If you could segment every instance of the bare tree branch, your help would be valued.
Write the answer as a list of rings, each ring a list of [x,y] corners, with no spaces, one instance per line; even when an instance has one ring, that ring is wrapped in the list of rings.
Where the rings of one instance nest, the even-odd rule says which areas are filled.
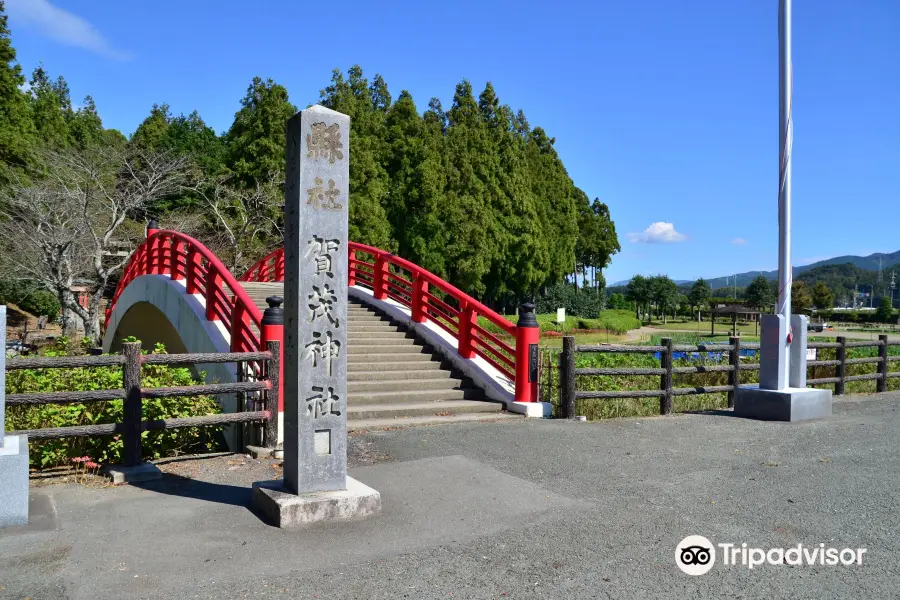
[[[141,213],[155,201],[178,192],[187,186],[188,160],[183,157],[175,157],[128,146],[122,148],[106,148],[87,150],[43,151],[41,168],[33,184],[15,180],[0,196],[0,270],[9,277],[30,280],[56,293],[65,314],[75,314],[83,321],[86,336],[96,341],[100,333],[100,305],[104,291],[112,278],[122,270],[127,261],[118,256],[118,251],[130,241],[126,224],[130,215]],[[73,289],[76,284],[85,286],[90,296],[88,307],[81,306]],[[64,329],[71,334],[74,323],[64,322]]]

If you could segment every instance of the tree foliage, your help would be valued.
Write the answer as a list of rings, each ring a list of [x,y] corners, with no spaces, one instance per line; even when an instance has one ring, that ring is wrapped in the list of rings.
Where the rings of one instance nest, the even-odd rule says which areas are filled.
[[[702,277],[693,283],[688,294],[688,300],[692,309],[700,308],[708,303],[712,295],[712,291],[709,284]]]
[[[547,131],[530,124],[523,111],[504,105],[490,82],[478,93],[465,78],[456,85],[451,105],[445,109],[436,97],[420,108],[407,90],[393,96],[381,75],[367,78],[358,65],[344,72],[335,70],[318,103],[350,116],[349,234],[352,240],[389,250],[426,268],[502,312],[512,313],[519,302],[536,299],[584,273],[595,293],[579,301],[592,313],[603,307],[605,282],[602,271],[620,248],[609,207],[598,199],[591,200],[570,178]],[[66,80],[41,66],[34,70],[27,93],[0,2],[0,155],[5,171],[0,181],[7,216],[48,227],[52,205],[67,194],[63,177],[73,177],[73,188],[91,197],[80,204],[92,206],[90,217],[69,236],[62,235],[73,214],[58,216],[53,236],[31,242],[32,249],[54,237],[59,256],[97,250],[92,230],[108,243],[128,237],[102,233],[104,223],[138,234],[149,216],[190,228],[190,233],[223,254],[235,274],[282,242],[286,121],[297,112],[284,85],[262,77],[253,77],[228,130],[219,136],[196,111],[176,116],[166,102],[155,103],[129,139],[104,127],[92,98],[88,97],[75,109]],[[179,161],[179,184],[157,189],[123,212],[113,204],[104,209],[98,199],[129,178],[110,162],[88,187],[80,184],[73,165],[60,165],[59,156],[79,163],[114,154],[121,156],[167,157]],[[70,293],[62,291],[69,279],[86,279],[92,294],[108,293],[107,282],[115,282],[116,269],[106,274],[105,258],[96,266],[83,265],[52,279],[28,276],[58,295],[64,308],[71,303]],[[96,335],[95,314],[73,307],[65,309],[92,323],[87,327]],[[32,214],[25,216],[23,200],[30,193]],[[131,165],[139,171],[148,165],[140,161]],[[58,158],[47,162],[50,151]]]
[[[746,290],[747,303],[761,312],[767,310],[772,309],[776,299],[774,285],[764,276],[759,274],[750,284]]]
[[[812,301],[814,306],[818,309],[823,310],[832,308],[834,303],[834,294],[831,290],[825,283],[820,281],[815,284],[812,293]]]
[[[795,314],[806,314],[813,306],[813,300],[806,283],[802,281],[795,280],[792,282],[791,297],[792,312]]]
[[[894,313],[891,303],[890,298],[886,296],[883,296],[875,316],[877,321],[881,323],[892,323],[895,321],[893,317]]]

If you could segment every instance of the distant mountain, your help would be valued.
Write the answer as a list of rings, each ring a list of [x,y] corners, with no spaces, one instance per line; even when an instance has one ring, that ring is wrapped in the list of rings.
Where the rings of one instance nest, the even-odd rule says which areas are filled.
[[[850,255],[841,256],[823,260],[807,265],[794,267],[793,274],[797,276],[806,271],[819,267],[833,265],[850,264],[867,271],[877,271],[879,267],[879,259],[881,259],[882,267],[886,272],[885,279],[889,280],[889,267],[900,265],[900,250],[892,253],[876,253],[865,257]],[[771,280],[777,279],[778,273],[776,269],[771,271],[753,271],[736,274],[737,282],[737,287],[745,287],[760,274]],[[706,279],[712,289],[722,288],[735,285],[735,275]],[[627,286],[628,280],[623,280],[607,287]],[[688,285],[694,282],[686,280],[675,281],[679,286]]]

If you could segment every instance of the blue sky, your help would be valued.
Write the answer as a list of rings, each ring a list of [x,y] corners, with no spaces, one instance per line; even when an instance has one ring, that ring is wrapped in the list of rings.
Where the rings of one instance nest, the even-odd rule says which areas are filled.
[[[531,124],[546,128],[577,186],[610,205],[623,248],[605,274],[610,283],[638,273],[662,273],[685,279],[776,267],[778,134],[777,0],[597,0],[582,2],[315,2],[270,0],[254,3],[220,0],[140,1],[6,0],[15,45],[26,73],[42,62],[52,75],[64,74],[76,99],[91,93],[106,125],[130,134],[155,103],[168,102],[175,113],[197,111],[217,132],[227,129],[253,75],[271,77],[288,88],[293,103],[301,107],[316,101],[332,70],[360,64],[368,76],[383,74],[394,96],[408,88],[422,110],[433,95],[449,106],[456,82],[467,77],[478,92],[491,80],[502,102],[524,110]],[[794,0],[794,265],[838,255],[900,250],[900,43],[900,3],[895,0]]]

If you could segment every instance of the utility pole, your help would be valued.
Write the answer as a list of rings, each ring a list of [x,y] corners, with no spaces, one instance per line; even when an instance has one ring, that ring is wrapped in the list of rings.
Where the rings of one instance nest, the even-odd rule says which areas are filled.
[[[892,308],[893,308],[893,298],[895,287],[895,273],[893,270],[891,274],[890,291],[890,300]]]

